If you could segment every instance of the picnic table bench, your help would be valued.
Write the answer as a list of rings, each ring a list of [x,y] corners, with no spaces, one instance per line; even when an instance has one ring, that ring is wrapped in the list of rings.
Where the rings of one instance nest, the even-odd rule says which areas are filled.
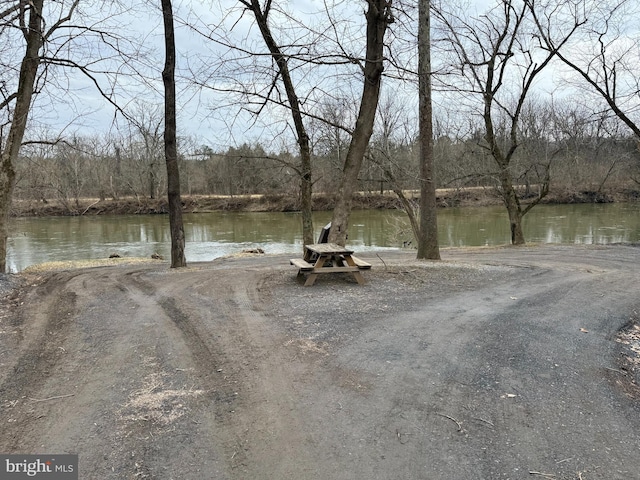
[[[313,285],[319,274],[338,273],[351,273],[359,284],[365,284],[364,279],[360,271],[372,268],[371,264],[353,256],[354,251],[333,243],[319,243],[317,244],[304,245],[304,259],[291,259],[290,263],[299,269],[298,276],[305,274],[310,274],[303,285],[308,286]]]

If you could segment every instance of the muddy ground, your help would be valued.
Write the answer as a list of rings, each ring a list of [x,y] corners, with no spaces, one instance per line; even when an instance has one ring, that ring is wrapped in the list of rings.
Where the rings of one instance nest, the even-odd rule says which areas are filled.
[[[638,385],[640,247],[541,246],[537,247],[444,250],[442,262],[415,262],[413,252],[383,252],[360,255],[374,264],[363,287],[344,275],[321,277],[313,287],[302,287],[286,257],[266,255],[220,259],[171,271],[165,263],[145,263],[4,276],[0,285],[0,453],[78,453],[81,479],[444,479],[640,479],[640,389]]]

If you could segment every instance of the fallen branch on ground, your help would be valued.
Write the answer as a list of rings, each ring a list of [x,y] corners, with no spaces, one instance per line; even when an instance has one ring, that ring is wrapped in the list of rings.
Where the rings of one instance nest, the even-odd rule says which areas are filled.
[[[533,471],[529,471],[530,476],[531,475],[535,475],[542,476],[545,478],[547,478],[551,479],[555,478],[555,475],[551,474],[544,473],[540,472]]]
[[[464,430],[462,427],[462,426],[461,422],[450,416],[445,414],[439,413],[436,412],[436,414],[443,417],[455,422],[458,428],[458,432],[463,432]]]
[[[36,402],[42,402],[59,399],[71,397],[75,395],[76,394],[69,394],[65,395],[55,396],[43,399],[38,399],[30,398],[31,401]]]

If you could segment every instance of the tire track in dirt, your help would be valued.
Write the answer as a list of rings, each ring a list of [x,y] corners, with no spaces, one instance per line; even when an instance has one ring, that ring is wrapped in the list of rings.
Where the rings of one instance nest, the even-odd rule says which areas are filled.
[[[24,338],[15,365],[33,358],[44,381],[28,386],[21,383],[39,377],[22,373],[8,392],[28,391],[33,398],[45,400],[65,392],[73,397],[10,405],[0,396],[0,426],[19,415],[20,428],[0,431],[0,443],[17,451],[52,451],[80,453],[81,479],[238,479],[473,478],[513,477],[533,469],[568,479],[602,464],[602,478],[621,478],[637,469],[637,407],[607,385],[601,368],[613,365],[612,332],[624,323],[619,317],[637,306],[637,250],[551,248],[457,251],[442,263],[426,265],[398,254],[400,268],[387,270],[393,259],[385,252],[386,265],[376,264],[365,286],[351,285],[342,278],[328,279],[308,290],[296,284],[286,259],[230,259],[173,270],[158,265],[109,267],[56,274],[32,294],[35,304],[21,307]],[[37,356],[55,347],[60,352],[54,360]],[[50,326],[57,343],[46,344],[45,326]],[[592,425],[597,425],[598,441],[591,439]],[[556,424],[556,416],[572,428]]]
[[[126,369],[135,376],[137,359],[130,340],[138,336],[135,327],[125,330],[136,304],[107,269],[102,276],[95,270],[54,275],[45,285],[56,285],[45,292],[47,298],[55,299],[44,312],[27,308],[24,328],[31,337],[38,329],[39,317],[46,317],[45,333],[34,338],[30,347],[25,349],[18,364],[29,363],[31,358],[37,358],[40,366],[30,375],[15,375],[12,386],[21,392],[24,402],[3,413],[8,416],[17,415],[23,418],[23,423],[16,426],[18,441],[3,451],[21,452],[42,451],[64,453],[81,453],[83,464],[95,464],[97,469],[108,470],[116,476],[123,471],[112,465],[114,458],[127,457],[118,453],[121,442],[111,426],[117,424],[116,409],[126,399],[131,383],[130,379],[122,374]],[[23,408],[22,416],[16,408]]]
[[[172,272],[171,288],[158,287],[155,299],[179,329],[194,358],[194,367],[202,378],[214,373],[214,382],[209,386],[220,393],[208,407],[209,412],[200,412],[203,418],[210,418],[213,411],[217,424],[210,427],[223,432],[227,440],[223,446],[224,456],[234,476],[245,478],[300,478],[300,464],[310,468],[313,462],[305,442],[304,427],[297,410],[296,393],[291,381],[300,373],[282,350],[288,338],[268,324],[260,311],[257,275],[247,272],[230,277],[227,273],[194,268],[186,272]],[[152,287],[148,276],[133,279],[142,290],[152,291],[157,284]],[[222,381],[228,388],[222,392],[214,383]]]
[[[246,471],[248,478],[265,478],[298,479],[305,478],[304,472],[317,470],[313,448],[309,441],[308,431],[312,426],[305,423],[306,417],[301,408],[298,388],[308,381],[307,374],[308,365],[300,362],[285,348],[289,338],[261,313],[256,275],[249,274],[250,281],[235,282],[227,286],[229,302],[224,305],[228,315],[234,316],[246,343],[245,352],[250,354],[252,368],[249,394],[251,401],[246,407],[246,413],[241,424],[245,432],[249,461]]]
[[[193,404],[206,404],[207,396],[198,385],[201,379],[191,373],[193,361],[180,341],[179,331],[167,316],[150,289],[142,289],[130,279],[142,274],[138,269],[106,269],[80,270],[71,274],[57,274],[31,295],[41,297],[34,308],[25,307],[23,312],[25,337],[13,374],[7,377],[0,388],[0,420],[3,426],[0,443],[3,452],[30,452],[79,453],[82,478],[161,478],[168,472],[175,478],[198,478],[207,462],[214,472],[217,452],[214,442],[193,431],[196,424],[188,415]],[[177,459],[171,468],[165,467],[167,458]],[[176,444],[169,441],[169,435],[184,439]],[[202,457],[194,462],[193,456],[196,451]],[[220,399],[214,391],[214,400]]]
[[[20,445],[23,440],[24,433],[33,429],[33,425],[45,415],[41,409],[35,409],[33,403],[48,397],[41,394],[46,380],[64,355],[64,341],[72,323],[72,316],[76,307],[76,293],[55,286],[61,282],[65,283],[76,275],[57,275],[38,287],[26,300],[27,304],[32,302],[39,307],[32,311],[24,312],[14,322],[17,332],[21,351],[8,368],[4,368],[3,380],[0,386],[0,405],[3,421],[3,434],[0,440],[0,452],[12,451]],[[45,298],[44,304],[37,301],[34,297]]]
[[[209,411],[221,409],[220,405],[228,406],[233,399],[212,368],[212,351],[199,337],[177,305],[176,299],[182,291],[178,288],[167,297],[162,293],[167,282],[179,284],[179,273],[144,269],[125,272],[118,277],[121,286],[138,305],[137,318],[148,326],[136,349],[140,357],[138,386],[131,388],[126,400],[118,411],[120,426],[119,435],[126,448],[120,448],[132,458],[122,471],[128,472],[131,478],[204,478],[205,472],[215,472],[216,478],[228,478],[219,451],[218,430],[215,426],[217,414],[209,415]]]

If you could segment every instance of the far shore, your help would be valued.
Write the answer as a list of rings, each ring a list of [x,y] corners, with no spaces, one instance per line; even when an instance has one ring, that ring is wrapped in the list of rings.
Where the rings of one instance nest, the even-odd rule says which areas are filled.
[[[168,207],[166,197],[153,199],[133,196],[125,196],[118,198],[107,198],[53,199],[35,200],[13,199],[11,217],[106,215],[154,214],[168,214]],[[202,213],[220,211],[251,212],[295,212],[300,210],[299,197],[292,195],[272,194],[260,195],[182,195],[183,209],[184,213]],[[604,191],[587,190],[573,191],[552,191],[542,200],[542,204],[611,203],[640,201],[640,189],[608,189]],[[495,189],[488,187],[437,189],[437,205],[442,208],[455,207],[501,205],[502,201]],[[383,192],[361,192],[354,196],[353,209],[401,209],[397,195],[391,191]],[[332,195],[319,193],[313,196],[313,211],[329,211],[333,209],[334,200]],[[535,188],[530,188],[528,193],[522,186],[523,205],[536,198],[537,192]],[[406,197],[418,201],[419,191],[405,191]]]

